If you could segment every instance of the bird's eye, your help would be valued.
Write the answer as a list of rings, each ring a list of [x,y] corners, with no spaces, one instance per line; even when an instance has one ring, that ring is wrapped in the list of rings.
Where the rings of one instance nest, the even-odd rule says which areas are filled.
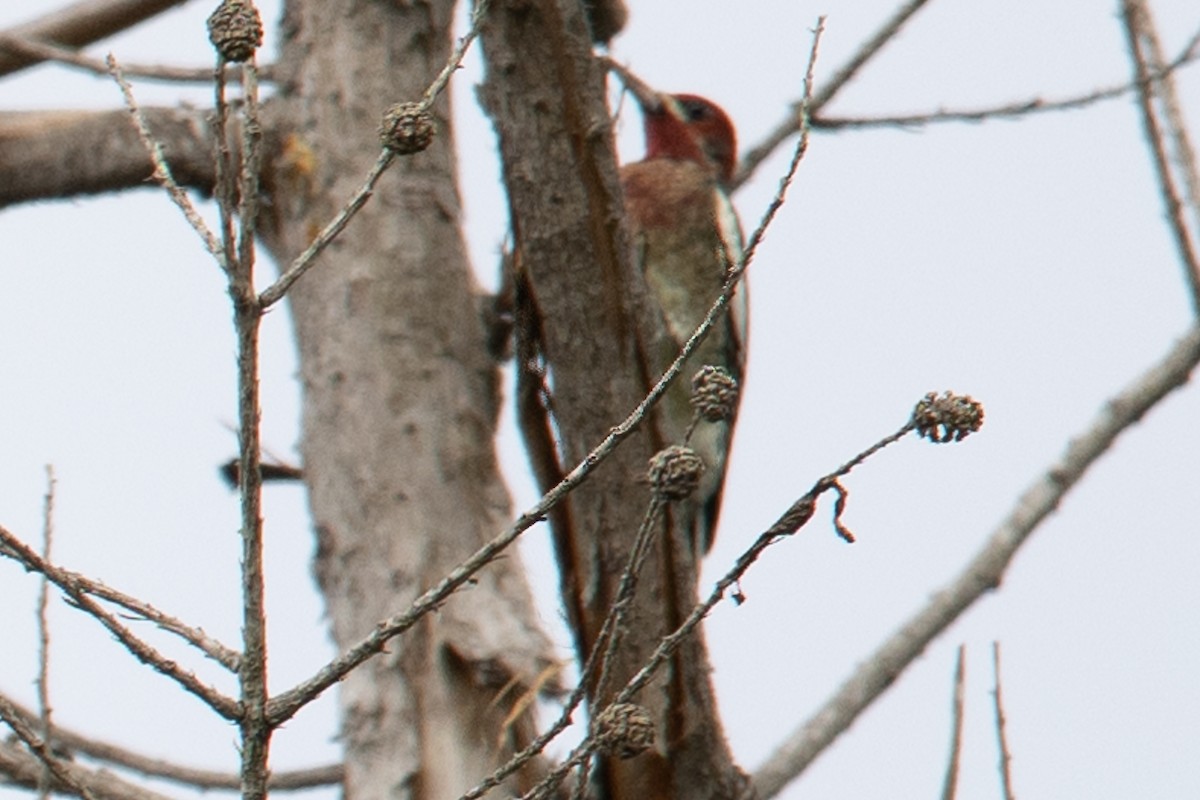
[[[711,110],[709,105],[703,102],[695,100],[687,100],[681,104],[690,122],[698,122],[706,120],[711,116]]]

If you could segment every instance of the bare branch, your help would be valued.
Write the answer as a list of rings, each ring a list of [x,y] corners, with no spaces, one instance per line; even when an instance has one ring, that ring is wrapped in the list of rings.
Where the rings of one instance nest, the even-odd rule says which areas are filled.
[[[52,733],[52,709],[49,697],[49,678],[50,640],[48,618],[49,580],[43,575],[39,586],[36,615],[39,645],[38,650],[38,674],[36,682],[41,737],[44,742],[50,741]],[[51,562],[53,535],[53,515],[56,483],[53,465],[46,465],[47,489],[44,498],[42,559]],[[47,800],[50,793],[51,768],[48,764],[43,772],[43,782],[38,786],[39,798]]]
[[[147,186],[153,171],[153,164],[142,146],[125,110],[95,111],[49,111],[7,112],[0,116],[0,207],[33,200],[56,199]],[[159,143],[178,183],[208,193],[213,187],[213,169],[209,126],[202,111],[183,108],[152,108],[142,110],[146,123]]]
[[[1171,165],[1167,144],[1168,135],[1174,143],[1181,171],[1195,202],[1200,182],[1197,178],[1194,154],[1183,125],[1173,87],[1168,78],[1156,74],[1161,46],[1158,42],[1149,11],[1143,0],[1125,0],[1122,4],[1122,18],[1137,80],[1139,106],[1146,135],[1171,231],[1184,268],[1195,313],[1200,316],[1200,260],[1197,255],[1196,238],[1189,228]],[[1165,108],[1169,132],[1164,133],[1155,104],[1160,100]],[[1152,50],[1148,56],[1144,46]]]
[[[591,695],[596,698],[604,697],[607,684],[611,676],[611,668],[625,627],[622,623],[629,608],[638,584],[638,575],[649,553],[652,540],[665,509],[663,498],[652,496],[630,552],[628,562],[623,571],[616,598],[606,618],[601,632],[604,636],[598,636],[592,654],[601,653],[598,676]],[[591,680],[591,674],[583,674],[580,683],[585,684]],[[591,721],[594,733],[596,719],[593,715]]]
[[[1047,100],[1035,97],[971,109],[944,109],[906,114],[869,117],[833,117],[824,115],[815,103],[811,123],[815,130],[829,130],[892,127],[904,128],[948,122],[979,122],[991,119],[1015,119],[1038,113],[1076,110],[1125,95],[1138,89],[1138,80],[1058,100]],[[764,141],[747,151],[734,180],[735,187],[744,183],[764,160],[798,128],[797,103]],[[1175,60],[1163,65],[1161,59],[1151,74],[1155,80],[1165,79],[1176,70],[1200,57],[1200,31],[1196,31]]]
[[[623,572],[617,598],[596,637],[596,643],[581,671],[577,685],[565,702],[558,718],[545,732],[535,738],[530,744],[464,795],[458,800],[478,800],[543,751],[545,747],[569,726],[574,712],[587,696],[597,669],[603,670],[618,638],[618,629],[635,590],[637,574],[644,557],[650,534],[662,511],[661,503],[652,501],[639,534],[638,545],[630,554],[629,562]],[[604,684],[605,677],[602,673],[596,686]]]
[[[113,764],[149,777],[171,781],[194,789],[238,791],[242,783],[239,773],[195,768],[145,756],[112,744],[83,739],[70,739],[56,731],[55,741],[71,747],[73,751]],[[341,762],[307,769],[272,772],[268,779],[268,788],[273,792],[301,791],[340,784],[344,777],[344,768]],[[72,746],[72,742],[80,742],[80,746]]]
[[[1119,437],[1169,393],[1187,382],[1200,359],[1200,327],[1193,327],[1162,359],[1108,402],[1090,426],[1068,446],[1066,453],[1024,492],[1009,515],[992,534],[981,550],[956,579],[934,595],[929,603],[876,650],[811,719],[794,731],[755,773],[753,781],[761,800],[776,796],[893,683],[897,676],[942,632],[986,592],[998,586],[1013,557],[1044,518],[1056,508],[1066,494]]]
[[[243,73],[241,165],[237,176],[227,166],[219,172],[223,181],[218,185],[225,263],[237,337],[238,435],[239,447],[239,491],[241,503],[241,575],[243,656],[238,675],[240,688],[241,790],[242,800],[259,800],[267,795],[269,745],[273,726],[266,717],[268,694],[262,495],[259,364],[259,338],[264,310],[254,290],[255,249],[253,239],[257,206],[260,133],[257,117],[257,86],[252,64]],[[216,84],[220,122],[217,137],[223,148],[230,135],[224,103],[223,56],[218,61]],[[232,224],[235,212],[240,228],[240,241],[233,241]],[[236,210],[232,201],[237,196]]]
[[[18,562],[27,569],[46,576],[67,595],[71,603],[96,619],[116,637],[138,660],[177,682],[182,687],[198,697],[220,714],[229,719],[238,719],[242,710],[235,701],[199,680],[193,673],[182,668],[135,635],[112,614],[107,611],[93,600],[84,584],[77,580],[77,575],[47,562],[4,527],[0,525],[0,555]]]
[[[48,743],[52,751],[64,750],[75,755],[117,766],[149,777],[160,778],[198,789],[237,790],[240,786],[240,776],[234,772],[199,769],[147,756],[141,753],[56,726]],[[275,791],[293,791],[338,784],[343,778],[343,765],[338,763],[318,767],[273,773],[270,779],[270,788]],[[0,692],[0,702],[6,703],[16,717],[31,725],[36,721],[37,714]]]
[[[281,300],[293,284],[316,263],[316,258],[345,228],[351,219],[371,197],[375,185],[396,156],[391,150],[383,149],[360,187],[338,213],[280,276],[277,280],[259,295],[258,301],[264,310]]]
[[[259,208],[260,186],[260,175],[262,163],[262,130],[258,89],[258,74],[253,58],[245,63],[241,76],[242,97],[241,116],[241,144],[242,162],[240,174],[238,217],[239,223],[237,259],[244,268],[253,263],[255,256],[255,241]]]
[[[230,143],[229,104],[226,99],[226,79],[223,59],[219,58],[212,74],[214,94],[214,132],[216,142],[213,155],[215,178],[213,195],[217,206],[219,231],[223,257],[220,262],[228,277],[232,277],[236,262],[236,253],[234,249],[234,226],[237,198],[237,186],[234,176],[234,159]]]
[[[1004,800],[1015,800],[1015,796],[1012,783],[1011,766],[1012,757],[1008,744],[1006,730],[1006,718],[1004,712],[1001,691],[1000,656],[1000,643],[993,641],[992,646],[994,677],[994,687],[993,694],[997,736],[1000,755],[1000,767]]]
[[[56,567],[57,572],[81,591],[120,606],[138,617],[151,622],[163,630],[178,636],[232,672],[238,671],[241,654],[210,636],[201,629],[187,625],[177,618],[161,611],[152,605],[108,586],[102,582],[72,571]],[[45,559],[46,564],[53,563]]]
[[[120,32],[175,6],[183,4],[184,0],[82,0],[70,6],[52,12],[27,23],[2,31],[0,35],[12,37],[19,40],[33,40],[77,47],[95,42]],[[0,48],[0,77],[40,62],[45,59],[28,54],[5,52]]]
[[[141,113],[132,92],[132,88],[123,76],[114,56],[110,53],[107,58],[110,74],[120,87],[132,120],[142,142],[154,165],[153,178],[163,186],[205,244],[206,248],[223,268],[227,268],[225,256],[218,241],[202,219],[187,195],[175,181],[164,156],[161,144],[152,137],[145,118]]]
[[[1161,41],[1153,25],[1149,6],[1142,4],[1145,23],[1142,33],[1150,50],[1150,60],[1151,73],[1157,85],[1167,121],[1167,129],[1174,151],[1174,159],[1181,172],[1192,213],[1200,227],[1200,176],[1197,169],[1197,159],[1195,149],[1190,140],[1178,95],[1175,71],[1183,59],[1194,59],[1200,52],[1200,30],[1194,34],[1180,59],[1165,65],[1166,57]]]
[[[13,731],[16,736],[34,755],[42,767],[37,772],[36,788],[43,794],[49,791],[47,773],[87,800],[97,800],[85,787],[80,785],[64,767],[64,761],[52,753],[47,740],[37,735],[31,726],[27,725],[4,698],[0,697],[0,719]]]
[[[75,763],[59,760],[57,766],[67,779],[57,782],[53,788],[55,792],[98,800],[172,800],[166,796],[153,792],[128,782],[105,770],[91,770]],[[42,765],[37,758],[20,747],[0,740],[0,771],[11,784],[32,789],[36,788]]]
[[[741,555],[730,570],[720,579],[706,600],[696,604],[681,625],[663,639],[647,661],[613,699],[612,704],[629,702],[654,676],[711,611],[739,581],[765,550],[796,532],[811,520],[818,498],[827,491],[837,491],[844,497],[839,480],[872,456],[914,430],[922,431],[918,413],[927,406],[919,403],[912,418],[895,432],[877,442],[819,480]],[[662,512],[661,500],[652,500],[622,578],[617,598],[605,621],[575,689],[559,719],[550,730],[459,800],[471,800],[480,797],[538,753],[569,724],[571,714],[585,696],[592,675],[598,664],[602,667],[615,647],[623,610],[633,596],[638,568],[644,555],[655,520]],[[573,769],[583,763],[595,752],[598,734],[594,713],[592,730],[568,758],[524,796],[525,800],[543,797]],[[841,506],[834,518],[834,526],[843,539],[852,542],[854,537],[847,537],[840,522]],[[959,436],[935,441],[958,441],[967,434]],[[741,602],[741,594],[733,592],[734,602]],[[598,683],[605,681],[603,671]]]
[[[231,672],[237,672],[240,666],[241,654],[206,633],[203,629],[188,625],[178,618],[164,613],[152,605],[78,573],[64,571],[82,591],[118,605],[139,617],[151,622],[161,629],[177,636],[190,644]]]
[[[864,42],[848,62],[836,71],[831,79],[813,97],[810,105],[814,113],[829,103],[843,87],[853,79],[865,64],[896,36],[906,23],[920,10],[925,6],[928,0],[908,0],[896,10],[872,37]]]
[[[908,423],[854,457],[836,470],[820,479],[780,517],[778,521],[757,537],[752,545],[740,555],[732,568],[718,580],[707,598],[693,607],[688,615],[676,629],[662,639],[647,661],[612,700],[612,704],[630,702],[649,682],[663,665],[695,631],[698,625],[741,579],[766,549],[788,538],[811,520],[820,496],[836,487],[839,480],[870,457],[914,430],[916,424],[911,418]],[[587,760],[598,746],[598,738],[594,729],[568,756],[535,787],[522,796],[522,800],[534,800],[544,797],[575,768]],[[741,593],[733,592],[734,602],[740,602]]]
[[[849,128],[899,127],[904,128],[946,122],[980,122],[991,119],[1014,119],[1038,113],[1077,110],[1105,101],[1118,98],[1138,90],[1139,82],[1135,80],[1075,96],[1056,100],[1048,100],[1036,97],[973,109],[942,109],[912,114],[854,118],[817,116],[811,122],[813,129],[830,130]],[[1169,81],[1176,70],[1200,58],[1200,29],[1193,36],[1177,58],[1165,65],[1160,62],[1150,75],[1153,80]]]
[[[104,60],[86,56],[76,50],[31,39],[18,37],[9,32],[0,32],[0,53],[6,50],[42,61],[50,61],[77,68],[96,75],[108,75],[108,68]],[[191,82],[206,83],[212,80],[212,69],[208,67],[181,67],[165,65],[133,64],[125,63],[121,68],[125,75],[142,79],[183,83]],[[232,80],[240,77],[241,65],[230,64],[225,67]],[[273,80],[273,69],[268,66],[259,69],[259,78],[268,81]]]
[[[952,731],[951,750],[942,792],[942,800],[955,800],[961,756],[964,711],[965,647],[961,643],[957,649],[952,708]]]
[[[445,89],[451,77],[460,67],[471,45],[479,35],[481,27],[491,4],[491,0],[477,0],[473,4],[469,29],[459,40],[456,46],[451,53],[445,65],[426,90],[421,100],[421,104],[427,109],[431,108],[438,97]]]
[[[808,113],[814,118],[860,70],[864,65],[884,47],[928,0],[908,0],[889,18],[871,38],[867,40],[845,64],[837,70],[827,84],[812,96],[808,104]],[[732,188],[740,187],[764,160],[789,137],[801,129],[802,101],[793,104],[787,117],[770,132],[760,144],[746,152],[731,183]]]
[[[642,669],[632,677],[613,702],[627,702],[651,679],[658,668],[669,658],[679,645],[740,580],[766,549],[797,532],[811,520],[821,495],[838,487],[839,479],[847,475],[874,455],[898,441],[917,428],[912,419],[906,424],[869,447],[832,472],[820,479],[785,511],[775,523],[757,537],[754,543],[742,553],[731,568],[716,583],[708,598],[694,606],[688,617],[669,636],[665,637]],[[837,519],[833,521],[835,530],[841,536]],[[738,593],[733,596],[739,603],[742,596]]]

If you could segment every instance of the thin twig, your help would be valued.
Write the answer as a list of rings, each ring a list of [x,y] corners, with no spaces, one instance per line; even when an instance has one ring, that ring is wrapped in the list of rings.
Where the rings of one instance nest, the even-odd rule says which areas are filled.
[[[1007,739],[1006,722],[1002,700],[1000,660],[1000,645],[995,640],[992,644],[994,679],[994,686],[993,695],[997,737],[1000,754],[1000,766],[1003,794],[1005,800],[1016,800],[1012,782],[1011,767],[1012,758]]]
[[[803,84],[803,95],[799,105],[800,135],[788,168],[758,225],[747,242],[746,251],[742,261],[732,271],[727,285],[732,294],[732,285],[736,285],[778,211],[783,206],[788,191],[800,164],[807,152],[810,130],[810,112],[812,105],[814,73],[821,37],[824,31],[826,16],[820,16],[812,40],[808,63]],[[705,322],[710,322],[713,317],[711,313]]]
[[[908,128],[946,122],[980,122],[992,119],[1014,119],[1041,113],[1083,109],[1104,101],[1115,99],[1137,91],[1139,83],[1135,80],[1057,100],[1046,100],[1036,97],[973,109],[944,109],[910,114],[873,117],[831,117],[819,115],[812,120],[812,127],[817,130],[828,130],[889,127]],[[1153,80],[1167,79],[1178,69],[1200,58],[1200,30],[1197,30],[1176,59],[1152,71]]]
[[[953,800],[956,796],[957,781],[960,767],[964,713],[965,653],[965,645],[960,644],[958,648],[953,682],[952,717],[952,734],[950,755],[942,791],[942,800]]]
[[[7,529],[0,525],[0,556],[6,556],[20,563],[28,569],[46,576],[67,595],[71,603],[96,619],[116,637],[136,658],[177,683],[186,690],[198,697],[226,719],[237,719],[241,712],[237,703],[214,688],[202,682],[192,673],[182,668],[135,635],[114,616],[94,601],[82,584],[76,582],[74,574],[48,563]]]
[[[897,35],[904,25],[920,10],[925,6],[928,0],[909,0],[896,10],[872,37],[864,42],[848,62],[835,72],[828,82],[811,98],[810,108],[814,111],[821,109],[831,101],[836,94],[856,76],[863,66]]]
[[[662,639],[646,662],[613,699],[613,703],[630,702],[696,629],[701,622],[743,577],[765,550],[789,537],[810,521],[820,496],[834,487],[837,481],[874,454],[915,429],[911,420],[895,432],[877,442],[829,474],[820,479],[771,526],[757,537],[751,546],[742,553],[731,568],[719,579],[706,599],[696,604],[676,629]],[[538,785],[522,796],[522,800],[536,800],[546,796],[573,769],[588,759],[598,746],[593,731],[572,752],[568,758],[548,773]]]
[[[200,237],[209,253],[225,268],[226,261],[219,242],[198,213],[184,190],[176,183],[163,154],[161,144],[152,137],[145,119],[135,99],[131,86],[125,78],[114,56],[110,53],[106,58],[109,73],[120,87],[127,107],[139,136],[153,163],[153,179],[165,188],[171,198]]]
[[[1164,66],[1166,55],[1160,39],[1154,26],[1149,5],[1143,5],[1144,17],[1147,23],[1143,28],[1142,33],[1150,50],[1150,64],[1154,78],[1157,84],[1167,123],[1167,129],[1174,151],[1174,160],[1181,172],[1186,189],[1187,198],[1198,228],[1200,228],[1200,176],[1197,169],[1197,155],[1189,136],[1176,86],[1175,62]],[[1193,55],[1200,51],[1200,31],[1196,31],[1185,51],[1185,55]]]
[[[243,72],[243,96],[241,106],[242,140],[240,170],[235,177],[228,161],[221,171],[217,195],[225,200],[220,204],[223,244],[228,260],[228,290],[233,306],[237,345],[238,436],[239,446],[238,479],[241,513],[242,658],[238,674],[240,707],[241,795],[244,800],[261,800],[267,793],[269,744],[274,727],[266,718],[268,694],[264,558],[263,541],[259,365],[259,341],[263,308],[254,290],[254,218],[257,207],[259,127],[257,116],[257,85],[251,63]],[[223,68],[224,56],[217,57],[216,94],[218,109],[218,135],[223,157],[230,137],[228,111],[224,104]],[[236,215],[241,238],[233,241],[233,219]]]
[[[1041,113],[1082,109],[1103,101],[1119,98],[1136,90],[1139,82],[1133,81],[1058,100],[1046,100],[1036,97],[973,109],[945,109],[907,114],[870,117],[835,117],[820,113],[824,106],[814,106],[811,124],[814,130],[860,129],[888,127],[908,128],[948,122],[980,122],[992,119],[1014,119]],[[736,188],[745,183],[778,146],[798,129],[797,105],[796,103],[784,119],[757,145],[746,152],[732,184]],[[1156,79],[1172,75],[1175,70],[1200,58],[1200,30],[1198,30],[1182,49],[1179,56],[1154,73]]]
[[[425,109],[429,109],[444,90],[453,74],[460,68],[472,42],[478,37],[483,23],[491,4],[491,0],[477,0],[473,3],[469,28],[465,34],[459,40],[442,69],[429,86],[423,95],[421,102]]]
[[[48,617],[49,582],[44,574],[40,580],[36,614],[39,646],[38,651],[38,675],[36,683],[41,735],[44,742],[50,742],[52,737],[52,708],[50,702],[49,680],[50,644]],[[53,465],[46,465],[47,489],[44,499],[42,557],[47,562],[51,561],[53,534],[53,517],[56,483]],[[51,788],[50,781],[52,774],[50,766],[46,764],[38,790],[41,800],[48,800]]]
[[[201,790],[238,790],[241,778],[236,772],[201,769],[151,757],[118,745],[86,736],[57,725],[49,743],[52,752],[65,751],[75,755],[85,756],[90,760],[107,763],[149,777],[158,778]],[[344,766],[340,763],[304,769],[275,772],[270,777],[270,788],[274,791],[293,791],[338,784],[344,779]],[[28,725],[36,724],[37,714],[1,692],[0,701],[6,702],[17,716]]]
[[[120,606],[129,612],[154,624],[161,629],[181,638],[232,672],[237,672],[241,654],[210,636],[201,629],[187,625],[177,618],[164,613],[148,603],[112,588],[100,581],[57,566],[58,573],[81,591]],[[0,548],[0,556],[9,554]],[[36,569],[28,564],[27,568]]]
[[[62,760],[52,753],[48,740],[38,736],[31,726],[27,725],[5,698],[0,697],[0,718],[14,733],[19,740],[36,756],[43,766],[55,778],[70,788],[86,800],[96,800],[89,790],[77,782],[65,767]]]
[[[279,278],[259,295],[258,302],[266,310],[282,299],[293,284],[315,264],[317,256],[340,234],[354,216],[371,197],[376,183],[395,158],[395,154],[387,149],[383,149],[363,182],[350,199],[309,245],[288,267]]]
[[[242,160],[240,174],[238,217],[239,223],[237,256],[242,269],[250,271],[255,259],[255,240],[260,189],[260,174],[262,155],[262,128],[259,116],[258,75],[253,59],[245,62],[241,77],[242,91],[241,124],[242,139],[241,148]]]
[[[124,780],[111,771],[103,769],[92,770],[74,762],[59,759],[56,766],[66,774],[70,783],[59,780],[55,781],[54,791],[63,796],[79,796],[96,800],[173,800],[159,793],[153,792],[134,783]],[[42,766],[41,761],[18,742],[0,740],[0,771],[4,776],[5,787],[17,787],[36,789]]]
[[[599,675],[591,694],[595,702],[601,702],[610,676],[610,671],[624,628],[621,624],[635,595],[640,571],[650,551],[650,545],[665,510],[664,501],[656,495],[651,498],[629,554],[628,562],[622,573],[616,599],[608,611],[608,616],[612,617],[612,626],[604,626],[611,630],[605,641],[596,640],[596,648],[603,651],[599,668]]]
[[[235,672],[239,669],[241,654],[206,633],[203,629],[188,625],[178,618],[167,614],[146,602],[108,586],[102,582],[77,573],[64,571],[82,591],[113,603],[152,623],[161,629],[177,636],[193,646],[231,672]]]
[[[97,75],[108,75],[109,69],[104,60],[86,56],[77,50],[50,43],[46,41],[17,36],[11,33],[0,33],[0,50],[7,50],[42,61],[50,61],[78,68]],[[121,70],[124,75],[141,79],[182,83],[209,83],[212,79],[212,69],[208,67],[182,67],[174,66],[124,63]],[[259,69],[259,79],[266,81],[273,81],[273,68],[267,66]],[[226,67],[231,78],[237,78],[241,70],[241,65],[233,64]]]
[[[545,747],[571,725],[575,711],[587,696],[587,687],[599,661],[601,650],[597,648],[593,650],[575,688],[567,699],[555,722],[543,733],[530,742],[524,749],[514,755],[504,764],[470,790],[461,796],[458,800],[477,800],[499,785],[508,777],[516,772],[525,764],[544,751]],[[613,618],[608,616],[596,641],[601,642],[611,633],[610,622]]]
[[[574,712],[588,695],[588,690],[601,663],[612,650],[604,644],[615,639],[618,627],[632,598],[636,585],[636,576],[644,557],[635,544],[618,589],[617,600],[606,616],[574,690],[567,699],[555,722],[543,733],[486,778],[462,796],[458,800],[476,800],[500,784],[538,754],[571,724]],[[653,501],[640,532],[651,530],[661,513],[661,505]],[[592,694],[599,696],[599,689]]]
[[[1185,384],[1200,361],[1200,327],[1194,327],[1145,373],[1103,405],[1098,417],[1068,446],[1066,453],[1030,486],[967,567],[948,586],[932,594],[930,602],[869,656],[814,716],[795,730],[774,752],[752,777],[760,800],[772,798],[814,761],[925,649],[941,633],[985,593],[997,587],[1017,551],[1116,439],[1173,390]]]
[[[910,421],[891,434],[872,445],[818,481],[783,513],[777,521],[759,535],[753,544],[742,553],[731,568],[718,580],[707,598],[694,606],[686,619],[670,634],[663,639],[646,663],[627,683],[613,702],[627,702],[648,683],[660,666],[672,655],[695,628],[741,579],[766,549],[795,534],[811,520],[817,502],[824,493],[833,489],[839,480],[877,453],[914,430],[914,424]]]
[[[1194,187],[1196,183],[1194,157],[1177,113],[1173,116],[1170,110],[1171,104],[1165,95],[1173,93],[1162,80],[1155,76],[1155,71],[1143,49],[1143,41],[1154,51],[1157,39],[1148,10],[1143,0],[1123,0],[1122,15],[1130,55],[1137,79],[1139,106],[1147,140],[1172,234],[1185,272],[1195,313],[1200,317],[1200,260],[1197,256],[1195,238],[1189,229],[1167,150],[1167,138],[1162,129],[1155,106],[1160,97],[1167,108],[1168,123],[1178,151],[1180,146],[1190,160],[1191,172],[1183,165],[1184,179]]]
[[[605,695],[611,675],[611,670],[625,629],[624,618],[635,596],[640,572],[650,552],[650,546],[662,520],[665,509],[665,501],[659,494],[653,493],[638,530],[619,584],[616,600],[609,609],[601,633],[608,633],[603,638],[597,637],[592,655],[598,650],[602,652],[599,665],[599,673],[589,694],[591,698],[590,733],[594,736],[600,732],[598,727],[599,711],[605,704]],[[581,765],[581,774],[573,790],[573,797],[581,800],[585,795],[587,783],[583,776],[586,769]],[[584,685],[591,680],[591,675],[585,675],[581,681]],[[690,427],[685,442],[690,435]]]
[[[221,263],[227,276],[232,276],[235,268],[235,240],[233,227],[236,211],[236,182],[233,177],[233,157],[229,139],[229,106],[226,96],[227,84],[223,58],[218,58],[217,63],[211,74],[214,93],[214,127],[215,131],[214,152],[214,196],[217,206],[223,259]]]
[[[792,135],[802,128],[802,109],[815,117],[860,70],[874,55],[876,55],[929,0],[908,0],[889,18],[871,38],[867,40],[843,66],[837,70],[827,84],[817,94],[809,94],[807,101],[803,99],[793,105],[787,117],[774,128],[760,144],[746,152],[731,183],[732,189],[741,186],[757,168],[778,147]]]
[[[55,4],[53,9],[34,19],[7,29],[4,33],[24,39],[52,42],[71,47],[80,47],[112,36],[158,14],[172,6],[181,5],[185,0],[77,0],[69,5]],[[37,63],[37,57],[10,53],[0,53],[0,76],[7,75]],[[46,8],[48,4],[24,3],[17,7],[30,10]]]

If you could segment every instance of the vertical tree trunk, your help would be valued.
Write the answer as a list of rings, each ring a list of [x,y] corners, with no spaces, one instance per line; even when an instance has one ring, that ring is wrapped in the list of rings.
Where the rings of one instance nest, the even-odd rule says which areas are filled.
[[[514,0],[494,3],[483,33],[488,73],[483,96],[499,133],[520,267],[540,324],[543,351],[552,376],[553,408],[566,464],[573,465],[640,401],[662,369],[663,322],[647,308],[644,281],[633,266],[623,216],[602,72],[593,54],[582,4],[571,0]],[[656,748],[630,760],[605,759],[596,777],[600,796],[616,800],[728,798],[739,796],[746,779],[734,765],[720,725],[703,638],[697,633],[637,699],[656,721]],[[611,605],[650,495],[643,479],[648,457],[665,443],[652,422],[614,454],[570,499],[566,513],[554,517],[564,603],[575,629],[579,659],[587,659]],[[661,639],[681,622],[695,601],[697,565],[685,532],[667,522],[657,534],[615,655],[609,684],[588,698],[594,716],[642,665]]]
[[[297,333],[304,396],[303,453],[317,535],[316,571],[339,648],[350,645],[407,603],[505,525],[511,513],[493,451],[497,400],[496,369],[486,353],[486,334],[461,235],[452,132],[444,96],[435,109],[440,132],[428,151],[400,159],[380,182],[371,201],[290,295]],[[505,728],[506,715],[552,655],[538,628],[517,554],[512,551],[479,575],[476,582],[350,677],[340,686],[348,796],[357,800],[455,797],[496,766],[505,752],[528,739],[532,723],[527,713]],[[357,186],[380,151],[376,127],[390,103],[417,99],[449,56],[452,0],[417,2],[290,0],[283,23],[281,95],[271,127],[282,132],[270,171],[271,202],[263,232],[273,253],[284,263],[302,250]]]

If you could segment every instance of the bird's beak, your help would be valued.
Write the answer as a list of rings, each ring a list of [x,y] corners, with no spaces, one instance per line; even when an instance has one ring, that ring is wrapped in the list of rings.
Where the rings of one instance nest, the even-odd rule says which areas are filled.
[[[672,112],[673,99],[668,95],[654,91],[643,84],[640,88],[645,90],[643,91],[630,87],[633,94],[645,114],[653,116]]]
[[[637,101],[644,113],[651,115],[660,114],[667,110],[670,97],[656,91],[623,66],[611,59],[606,59],[608,69],[617,74],[622,83]]]

